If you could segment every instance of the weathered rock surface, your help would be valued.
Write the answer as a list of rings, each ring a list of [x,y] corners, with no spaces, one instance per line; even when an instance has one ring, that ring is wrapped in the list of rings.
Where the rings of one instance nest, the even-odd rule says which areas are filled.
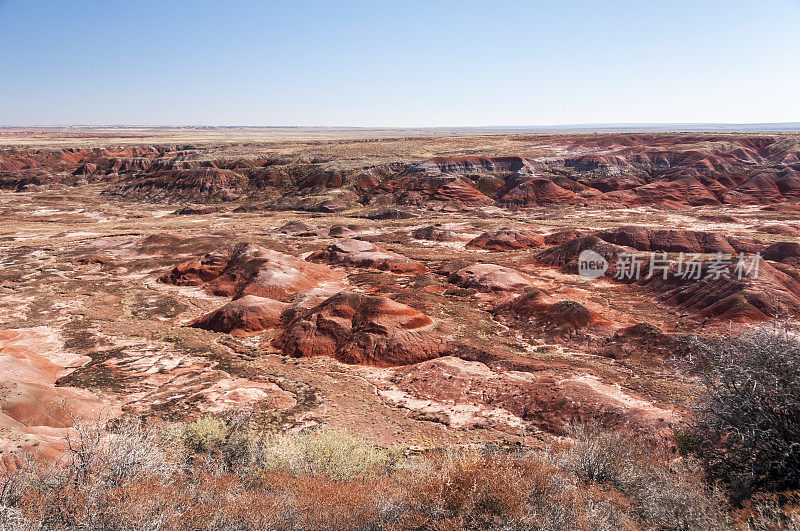
[[[609,427],[625,426],[652,431],[673,425],[679,419],[673,412],[659,407],[621,388],[603,383],[593,375],[552,370],[526,372],[491,368],[483,363],[446,356],[395,370],[389,380],[379,383],[379,391],[387,400],[430,417],[434,417],[452,428],[486,427],[498,424],[522,425],[531,423],[551,433],[564,434],[571,423],[595,420]]]
[[[381,270],[402,274],[423,274],[428,270],[423,264],[398,254],[381,250],[373,244],[367,241],[352,239],[344,239],[329,245],[326,249],[317,251],[310,255],[307,260],[314,262],[322,262],[333,265],[342,265]]]
[[[513,269],[498,265],[483,263],[477,263],[454,272],[448,278],[449,282],[464,288],[472,288],[484,292],[510,292],[519,291],[533,285],[532,279],[528,276]]]
[[[439,226],[431,225],[417,229],[412,232],[412,236],[416,239],[425,240],[445,242],[455,242],[464,240],[464,237],[453,231],[445,229]]]
[[[161,282],[183,286],[202,286],[208,293],[236,298],[251,295],[281,300],[299,291],[317,287],[323,283],[339,283],[343,276],[323,265],[313,264],[293,256],[246,243],[240,243],[227,246],[208,253],[200,258],[181,263],[159,279]]]
[[[713,253],[736,254],[740,252],[754,252],[762,247],[755,241],[730,238],[711,232],[661,229],[657,230],[636,226],[624,226],[596,234],[602,239],[613,244],[630,247],[639,251],[650,251],[696,253]]]
[[[320,304],[302,312],[286,326],[285,331],[275,339],[274,345],[287,355],[301,357],[325,355],[334,357],[344,363],[380,366],[390,366],[411,364],[437,357],[446,347],[446,339],[431,319],[413,308],[384,297],[368,296],[352,292],[343,292],[325,300]]]
[[[612,326],[609,321],[580,303],[572,300],[559,300],[538,289],[533,289],[509,301],[503,302],[492,311],[497,315],[504,315],[519,321],[524,320],[541,329],[550,335],[556,335],[573,336],[578,333],[592,329],[608,329]]]
[[[276,327],[280,324],[282,312],[290,305],[273,299],[252,295],[246,295],[229,303],[218,309],[192,322],[189,326],[217,332],[228,333],[235,336],[246,336]]]
[[[466,244],[466,248],[499,251],[507,251],[536,248],[543,246],[545,242],[543,236],[531,231],[519,231],[507,228],[503,228],[496,231],[486,232],[477,237]]]
[[[537,262],[562,269],[566,272],[577,274],[580,254],[584,251],[592,251],[603,257],[608,263],[608,269],[604,275],[609,278],[616,275],[619,255],[625,253],[635,253],[634,249],[608,243],[596,236],[586,236],[581,238],[574,239],[545,250],[536,255]]]
[[[748,258],[741,280],[731,267],[729,274],[716,277],[707,275],[699,279],[681,278],[677,270],[677,264],[672,265],[666,280],[661,276],[656,275],[648,279],[642,279],[639,283],[657,292],[661,301],[690,312],[700,318],[704,318],[743,322],[760,321],[783,315],[793,316],[800,315],[800,281],[786,273],[774,267],[762,258],[756,256]],[[708,261],[703,263],[703,271],[708,271]]]

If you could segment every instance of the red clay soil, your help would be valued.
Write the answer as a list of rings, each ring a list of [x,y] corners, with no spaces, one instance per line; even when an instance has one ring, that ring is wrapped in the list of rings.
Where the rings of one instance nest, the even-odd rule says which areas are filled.
[[[673,264],[666,279],[658,275],[638,282],[657,293],[662,302],[690,312],[699,318],[743,322],[762,321],[782,315],[800,316],[800,280],[778,269],[762,258],[751,257],[753,263],[757,262],[758,275],[744,275],[741,280],[731,272],[730,278],[702,278],[698,280],[684,280],[677,275],[677,264]],[[703,271],[707,270],[708,262],[703,262]]]
[[[597,236],[610,243],[617,245],[630,247],[639,251],[681,252],[688,253],[717,253],[736,254],[740,252],[751,253],[759,251],[762,246],[753,240],[745,240],[725,237],[715,233],[698,231],[676,230],[657,230],[636,226],[624,226],[610,230],[599,232]]]
[[[536,261],[542,264],[557,268],[569,273],[577,274],[579,257],[582,251],[591,250],[603,257],[608,263],[608,269],[605,275],[609,279],[616,274],[618,255],[625,253],[632,253],[636,251],[631,248],[609,243],[596,236],[586,236],[581,238],[574,239],[542,251],[535,256]]]
[[[509,301],[505,301],[496,307],[493,311],[496,315],[504,315],[516,320],[527,321],[551,333],[570,336],[587,329],[596,329],[609,330],[612,324],[606,319],[578,302],[570,300],[559,300],[538,289],[533,289]]]

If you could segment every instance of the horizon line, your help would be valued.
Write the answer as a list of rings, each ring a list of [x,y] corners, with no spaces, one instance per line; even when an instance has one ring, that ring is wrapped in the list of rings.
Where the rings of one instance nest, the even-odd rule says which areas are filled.
[[[777,126],[782,127],[800,127],[800,121],[788,121],[784,122],[610,122],[525,125],[433,125],[403,126],[381,125],[370,126],[356,125],[274,125],[188,124],[117,124],[113,123],[101,124],[0,124],[0,129],[12,129],[33,128],[37,129],[60,128],[145,128],[228,129],[238,128],[263,129],[367,129],[392,130],[415,129],[523,129],[584,128],[600,127],[605,128],[634,127],[703,127],[707,126],[724,127],[744,126],[749,127]]]

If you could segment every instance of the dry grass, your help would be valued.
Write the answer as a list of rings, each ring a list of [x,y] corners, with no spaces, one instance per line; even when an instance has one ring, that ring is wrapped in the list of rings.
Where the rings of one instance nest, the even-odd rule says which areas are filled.
[[[753,506],[749,512],[731,516],[720,495],[699,482],[700,472],[688,464],[666,466],[641,439],[585,427],[574,429],[574,444],[546,453],[508,453],[485,447],[449,448],[414,457],[375,447],[350,434],[324,429],[296,434],[267,434],[254,431],[245,415],[226,419],[205,419],[164,429],[127,421],[114,426],[82,424],[63,461],[49,467],[30,459],[21,470],[6,473],[0,482],[0,524],[3,529],[114,529],[137,530],[172,529],[569,529],[613,530],[646,528],[669,529],[710,529],[737,526],[757,529],[794,522],[774,500]]]

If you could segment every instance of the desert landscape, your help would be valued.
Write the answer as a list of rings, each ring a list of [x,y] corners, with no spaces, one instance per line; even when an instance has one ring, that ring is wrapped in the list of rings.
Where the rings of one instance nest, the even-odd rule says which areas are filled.
[[[492,445],[510,452],[551,452],[575,440],[576,425],[640,438],[659,448],[668,467],[685,460],[679,435],[691,425],[703,378],[685,366],[697,341],[713,341],[771,321],[792,324],[800,311],[800,137],[794,133],[646,133],[480,134],[463,130],[426,136],[424,131],[299,131],[76,128],[0,131],[0,454],[8,472],[20,468],[26,455],[55,460],[69,451],[77,422],[141,419],[152,425],[206,422],[243,413],[261,432],[299,434],[325,430],[356,435],[374,448],[404,448],[405,456]],[[588,278],[582,270],[587,252],[608,266],[599,277]],[[618,508],[631,528],[648,527],[648,519]]]

